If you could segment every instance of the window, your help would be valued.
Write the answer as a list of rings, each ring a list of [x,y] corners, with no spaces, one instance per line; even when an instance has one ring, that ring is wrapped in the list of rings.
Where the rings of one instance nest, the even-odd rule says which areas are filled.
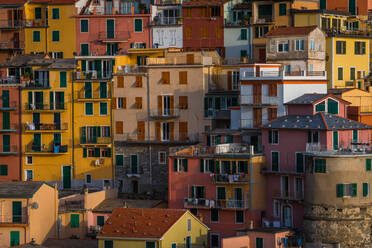
[[[260,38],[264,37],[265,34],[269,31],[269,27],[267,26],[265,27],[255,27],[255,38]]]
[[[280,42],[278,45],[278,52],[288,52],[289,50],[289,41],[285,41],[287,42]]]
[[[186,159],[179,159],[175,158],[174,161],[174,171],[177,172],[187,172],[188,170],[188,160]]]
[[[179,74],[179,84],[187,84],[187,71],[180,71]]]
[[[0,165],[0,176],[7,176],[8,174],[8,165]]]
[[[190,197],[194,199],[204,199],[206,195],[205,191],[205,187],[203,186],[191,186],[190,193]]]
[[[369,196],[370,192],[370,190],[369,183],[363,183],[363,197],[365,197]]]
[[[247,29],[241,29],[241,40],[247,40]]]
[[[286,7],[287,7],[285,3],[281,3],[280,5],[279,3],[279,16],[285,16],[286,14]]]
[[[279,131],[277,130],[269,130],[268,134],[269,136],[268,135],[269,143],[272,144],[279,144]]]
[[[337,80],[341,80],[339,81],[343,80],[343,67],[338,67],[337,70],[338,74],[337,74],[338,76]]]
[[[188,107],[188,97],[186,96],[179,96],[179,109],[187,109]]]
[[[192,244],[191,240],[191,236],[187,236],[186,239],[186,244],[185,248],[191,248],[192,245],[191,242]]]
[[[238,224],[244,224],[244,211],[236,211],[235,214],[235,223]]]
[[[89,31],[89,21],[85,19],[81,20],[80,21],[80,32],[83,33],[88,33]]]
[[[350,80],[355,80],[355,67],[351,67],[350,70]]]
[[[298,51],[303,51],[304,49],[304,40],[296,40],[295,43],[295,50]]]
[[[55,42],[59,42],[60,40],[60,32],[58,31],[52,31],[52,41]]]
[[[372,160],[369,158],[367,158],[366,161],[366,171],[371,171],[371,166],[372,168],[371,164],[372,164],[371,162]]]
[[[85,115],[89,115],[89,116],[93,115],[93,103],[85,103]]]
[[[136,97],[135,100],[135,108],[138,109],[142,109],[142,97]]]
[[[192,28],[190,27],[186,27],[185,32],[185,38],[187,39],[191,39],[192,37]]]
[[[297,151],[296,156],[296,172],[301,173],[305,172],[304,171],[304,157],[302,153],[298,153]]]
[[[60,72],[60,88],[66,88],[67,86],[67,73],[65,72]]]
[[[349,184],[337,184],[336,187],[336,191],[337,197],[341,198],[346,196],[347,197],[356,197],[357,195],[357,185],[356,183],[353,183]]]
[[[280,204],[278,200],[274,200],[273,205],[273,213],[274,217],[280,217]]]
[[[92,182],[92,176],[90,174],[86,174],[85,177],[85,181],[87,184],[91,184]]]
[[[316,40],[312,39],[310,41],[310,49],[311,51],[315,51],[315,41]]]
[[[154,241],[146,241],[146,248],[156,248],[156,245]]]
[[[191,219],[187,219],[187,231],[190,232],[191,230]]]
[[[114,247],[113,244],[113,240],[104,240],[104,248],[113,248]]]
[[[208,31],[207,27],[201,27],[200,33],[201,31],[200,36],[201,39],[206,39],[208,36],[207,29]]]
[[[315,112],[324,112],[325,110],[325,105],[326,107],[325,102],[326,101],[323,101],[315,105]]]
[[[162,79],[161,77],[162,84],[170,84],[170,72],[162,72]]]
[[[219,246],[219,235],[217,234],[211,234],[211,248],[218,248]]]
[[[42,12],[41,8],[37,7],[39,8],[36,8],[34,9],[35,13],[35,19],[41,19],[42,17]]]
[[[353,136],[352,141],[353,142],[358,142],[358,130],[352,130],[352,138]]]
[[[336,54],[346,54],[346,41],[336,41]]]
[[[256,244],[255,248],[264,248],[263,242],[263,238],[257,237],[256,238]]]
[[[219,214],[218,209],[214,208],[213,208],[211,210],[211,222],[218,222],[219,220]]]
[[[136,155],[130,155],[130,161],[131,173],[133,174],[137,174],[139,173],[138,166],[138,155],[134,154]]]
[[[213,160],[205,159],[200,159],[200,172],[205,173],[207,173],[214,172],[214,162]]]
[[[32,165],[33,163],[33,157],[31,156],[26,156],[26,164],[28,165]]]
[[[100,102],[100,115],[107,115],[108,113],[108,108],[107,110],[108,105],[107,107],[107,102]]]
[[[135,19],[134,22],[134,32],[141,32],[143,31],[142,20],[143,19]]]
[[[277,151],[272,151],[271,154],[271,170],[274,171],[279,171],[279,152]]]
[[[40,31],[33,31],[33,42],[40,42]]]
[[[25,181],[32,181],[33,179],[33,170],[25,170]]]
[[[317,131],[309,131],[308,134],[308,143],[318,143],[319,141],[319,132]]]
[[[80,44],[81,48],[80,49],[81,56],[88,56],[89,54],[89,44]]]
[[[269,121],[273,120],[277,118],[277,108],[269,108],[267,109],[268,119]]]
[[[118,98],[117,99],[117,109],[126,109],[126,97],[120,97]]]
[[[282,176],[281,179],[281,196],[284,197],[289,197],[290,187],[289,177],[287,176]]]
[[[232,84],[231,89],[234,90],[239,90],[240,84],[239,86],[240,76],[240,72],[238,71],[233,71],[232,74]]]
[[[79,226],[79,214],[71,214],[70,217],[70,227],[73,228],[78,228]]]
[[[329,98],[328,100],[327,111],[329,113],[334,114],[338,114],[339,111],[338,110],[339,106],[337,101],[334,100]]]
[[[158,152],[158,163],[161,164],[166,164],[167,160],[165,159],[167,159],[166,154],[167,153],[163,151],[159,151],[161,152]]]
[[[314,162],[315,166],[314,171],[316,173],[326,173],[326,160],[324,159],[315,159]]]
[[[246,58],[248,53],[247,54],[247,50],[240,50],[240,57],[242,58]]]
[[[277,84],[273,83],[269,84],[268,85],[268,96],[277,96]]]
[[[357,55],[361,55],[366,54],[366,43],[364,42],[357,42],[353,43],[355,44],[355,54]]]
[[[177,244],[176,243],[172,243],[171,246],[171,248],[177,248]]]
[[[124,164],[124,156],[121,154],[116,154],[115,156],[116,166],[123,166]]]
[[[53,8],[52,11],[52,19],[57,20],[55,19],[59,19],[59,8]]]

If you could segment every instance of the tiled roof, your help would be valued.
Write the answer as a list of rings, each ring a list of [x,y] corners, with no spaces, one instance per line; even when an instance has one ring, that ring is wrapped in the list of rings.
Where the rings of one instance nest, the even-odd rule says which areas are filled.
[[[305,26],[301,27],[280,27],[273,29],[264,35],[267,36],[278,36],[297,35],[307,35],[315,29],[318,27],[316,26]]]
[[[107,212],[111,213],[114,209],[126,207],[127,208],[153,208],[163,202],[160,200],[145,200],[125,199],[106,199],[93,209],[93,212]]]
[[[45,183],[43,182],[4,182],[0,183],[0,198],[32,198],[32,197],[37,190]]]
[[[182,5],[185,7],[190,7],[207,6],[219,6],[224,4],[232,0],[186,0],[188,1],[184,1]]]
[[[5,5],[9,6],[14,5],[24,5],[22,4],[26,3],[27,0],[0,0],[0,5]]]
[[[175,209],[157,209],[153,208],[149,209],[131,208],[116,208],[103,227],[101,232],[98,235],[98,237],[110,237],[133,238],[149,238],[160,239],[171,227],[175,223],[187,212],[187,210]]]
[[[267,129],[289,129],[312,130],[340,130],[363,129],[372,129],[372,127],[361,123],[344,118],[339,116],[326,113],[318,113],[314,115],[290,115],[281,117],[262,126],[262,128]]]

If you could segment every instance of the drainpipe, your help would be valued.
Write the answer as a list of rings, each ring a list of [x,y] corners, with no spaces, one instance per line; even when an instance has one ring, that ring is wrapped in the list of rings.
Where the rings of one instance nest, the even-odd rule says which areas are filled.
[[[115,171],[114,156],[115,152],[114,141],[113,135],[111,135],[112,139],[111,142],[112,150],[111,154],[112,172],[112,176],[113,186],[115,189]],[[114,92],[113,90],[114,82],[112,78],[110,87],[111,97],[111,106],[110,110],[111,118],[111,134],[112,134],[114,129],[113,125],[114,121],[113,116],[113,107],[112,107],[114,96]],[[116,102],[115,103],[116,105]]]
[[[18,153],[19,152],[18,156],[19,158],[19,169],[20,167],[19,176],[21,182],[22,180],[23,171],[22,156],[22,130],[21,132],[22,126],[22,122],[21,124],[22,117],[21,110],[22,112],[22,107],[21,102],[22,104],[21,95],[21,88],[19,85],[18,90],[18,120],[19,124],[18,133],[19,137],[18,139],[19,143],[18,145],[19,149]]]
[[[145,74],[146,78],[147,92],[147,127],[148,139],[147,139],[149,146],[149,177],[150,185],[152,185],[152,158],[151,160],[152,153],[151,140],[150,142],[151,137],[150,132],[151,131],[150,124],[150,90],[149,75],[147,71]]]
[[[74,151],[75,146],[74,137],[75,137],[74,132],[74,124],[75,120],[74,115],[74,103],[75,105],[74,96],[74,69],[72,73],[72,77],[71,84],[72,84],[71,89],[71,96],[72,100],[71,111],[72,118],[69,119],[73,120],[71,122],[71,127],[72,133],[71,131],[72,145],[72,157],[71,161],[72,167],[72,176],[74,179],[75,175],[75,155],[74,157],[75,149]],[[76,64],[76,59],[75,62]],[[76,74],[76,71],[75,72]]]
[[[48,16],[48,7],[46,7],[45,12],[45,53],[48,54],[48,36],[47,38],[48,32],[48,22],[47,24]]]

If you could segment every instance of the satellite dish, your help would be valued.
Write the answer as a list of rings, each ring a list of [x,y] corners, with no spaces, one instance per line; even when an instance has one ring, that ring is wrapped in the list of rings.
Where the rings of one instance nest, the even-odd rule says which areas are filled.
[[[34,209],[38,209],[38,207],[39,207],[37,202],[33,202],[31,205],[31,208]]]

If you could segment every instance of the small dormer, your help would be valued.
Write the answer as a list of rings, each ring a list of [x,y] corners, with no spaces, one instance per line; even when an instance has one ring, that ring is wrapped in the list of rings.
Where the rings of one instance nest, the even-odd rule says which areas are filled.
[[[325,99],[320,101],[320,102],[312,104],[314,105],[314,113],[322,112],[326,112],[332,114],[336,114],[336,115],[340,114],[340,106],[339,101],[330,97],[329,97]]]

